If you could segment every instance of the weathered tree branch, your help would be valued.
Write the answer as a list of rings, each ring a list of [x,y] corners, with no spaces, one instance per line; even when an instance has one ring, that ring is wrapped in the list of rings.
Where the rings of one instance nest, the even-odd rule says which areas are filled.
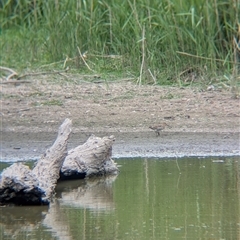
[[[58,136],[55,142],[51,148],[47,150],[45,154],[42,157],[37,163],[33,170],[30,170],[28,166],[26,166],[21,163],[16,163],[12,165],[8,168],[4,170],[1,177],[0,188],[0,204],[4,204],[13,203],[19,205],[34,205],[49,204],[56,185],[57,181],[59,177],[59,172],[63,162],[67,154],[67,141],[71,132],[71,125],[72,123],[70,119],[66,119],[60,127],[59,129]]]
[[[40,189],[43,189],[46,195],[46,200],[50,199],[51,195],[52,194],[57,182],[59,175],[60,169],[66,156],[67,156],[67,144],[69,136],[71,132],[71,128],[72,122],[70,119],[66,119],[59,129],[57,138],[55,142],[51,148],[47,150],[45,154],[42,157],[37,163],[32,172],[38,180]]]
[[[65,68],[67,69],[56,71],[40,72],[31,73],[27,73],[22,75],[18,77],[17,76],[17,80],[19,80],[28,76],[34,76],[43,75],[58,74],[62,75],[62,73],[64,73],[68,71],[69,69],[69,67]]]
[[[13,70],[9,68],[1,66],[0,65],[0,70],[10,72],[10,75],[7,76],[6,79],[7,82],[3,82],[0,84],[14,83],[12,84],[21,83],[30,83],[27,81],[18,81],[19,80],[28,76],[34,76],[43,75],[58,74],[63,76],[66,77],[63,73],[67,72],[69,69],[69,67],[65,68],[67,69],[57,71],[41,72],[31,73],[27,73],[19,76],[19,74]],[[10,81],[11,77],[12,78],[15,77],[17,81],[14,81],[15,80]]]
[[[33,83],[31,81],[23,80],[10,80],[8,81],[0,82],[0,84],[14,84],[29,83]]]
[[[1,70],[5,71],[10,72],[10,76],[9,74],[6,78],[7,82],[8,81],[13,77],[18,75],[15,71],[11,69],[6,67],[0,66],[0,70]]]

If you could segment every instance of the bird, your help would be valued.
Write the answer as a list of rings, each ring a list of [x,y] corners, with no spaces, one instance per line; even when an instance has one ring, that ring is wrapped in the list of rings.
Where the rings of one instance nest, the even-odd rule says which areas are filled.
[[[149,126],[149,128],[155,131],[158,137],[159,135],[160,137],[160,130],[161,132],[164,128],[165,130],[165,127],[169,126],[167,127],[171,127],[166,123],[165,122],[154,126]]]

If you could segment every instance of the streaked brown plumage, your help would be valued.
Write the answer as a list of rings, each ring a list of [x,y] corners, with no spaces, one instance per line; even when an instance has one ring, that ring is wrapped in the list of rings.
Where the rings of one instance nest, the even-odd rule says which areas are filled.
[[[154,126],[150,126],[149,128],[155,131],[158,137],[159,135],[160,137],[160,130],[161,132],[164,128],[165,130],[165,127],[169,126],[167,127],[171,127],[166,123],[165,122]]]

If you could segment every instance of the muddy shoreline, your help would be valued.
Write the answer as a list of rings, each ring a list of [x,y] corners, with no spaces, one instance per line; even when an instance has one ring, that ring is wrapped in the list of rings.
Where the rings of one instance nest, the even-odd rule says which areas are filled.
[[[240,133],[227,132],[221,133],[212,132],[208,133],[203,132],[199,133],[185,132],[164,132],[160,137],[156,137],[152,132],[117,132],[105,133],[97,132],[96,136],[102,137],[108,135],[113,135],[116,137],[116,141],[113,146],[113,158],[153,157],[160,158],[185,157],[198,156],[196,157],[219,156],[240,156],[240,152],[239,143]],[[55,132],[22,133],[10,132],[1,132],[2,139],[1,150],[1,156],[0,161],[15,161],[36,160],[44,153],[46,149],[50,147],[57,137]],[[68,147],[70,149],[84,143],[90,135],[92,133],[84,132],[78,132],[71,135]]]
[[[116,139],[113,149],[113,158],[130,157],[154,157],[163,158],[168,157],[197,156],[201,157],[208,156],[240,156],[240,102],[238,98],[233,98],[229,89],[219,88],[209,91],[206,86],[201,88],[193,87],[182,88],[178,87],[169,87],[146,85],[138,85],[127,81],[113,81],[93,83],[85,81],[81,75],[68,74],[70,81],[60,77],[56,79],[49,76],[29,77],[30,84],[2,84],[0,88],[2,92],[0,116],[1,131],[0,158],[3,161],[38,159],[55,140],[57,135],[57,130],[66,117],[73,121],[73,131],[70,137],[69,149],[84,143],[92,133],[99,137],[114,135]],[[160,137],[156,137],[155,133],[148,127],[166,122],[169,126],[163,130]]]

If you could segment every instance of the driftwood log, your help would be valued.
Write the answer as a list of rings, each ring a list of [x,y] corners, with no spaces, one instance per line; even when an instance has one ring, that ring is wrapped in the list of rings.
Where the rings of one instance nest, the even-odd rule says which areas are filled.
[[[11,203],[19,205],[44,205],[49,203],[54,192],[55,187],[59,176],[60,169],[65,158],[67,154],[67,143],[69,136],[71,132],[71,127],[72,123],[70,119],[66,119],[60,127],[57,138],[52,147],[49,148],[46,152],[39,160],[33,170],[26,166],[21,163],[16,163],[12,165],[8,168],[4,170],[1,176],[0,189],[0,204],[7,204]]]
[[[117,166],[111,158],[112,154],[112,146],[115,140],[114,136],[100,138],[93,135],[83,144],[69,151],[67,156],[62,166],[60,173],[60,180],[75,179],[81,179],[87,177],[112,174],[117,174],[118,170]]]
[[[87,177],[112,174],[118,174],[118,168],[111,158],[112,154],[112,146],[115,140],[114,136],[100,138],[93,135],[83,144],[67,152],[67,144],[71,131],[71,125],[72,123],[70,119],[66,119],[59,129],[58,135],[56,140],[52,147],[48,149],[44,155],[40,158],[32,170],[21,163],[16,163],[5,169],[0,177],[0,204],[7,204],[12,203],[18,205],[42,205],[49,204],[53,196],[58,179],[64,180],[73,179],[81,179]]]

